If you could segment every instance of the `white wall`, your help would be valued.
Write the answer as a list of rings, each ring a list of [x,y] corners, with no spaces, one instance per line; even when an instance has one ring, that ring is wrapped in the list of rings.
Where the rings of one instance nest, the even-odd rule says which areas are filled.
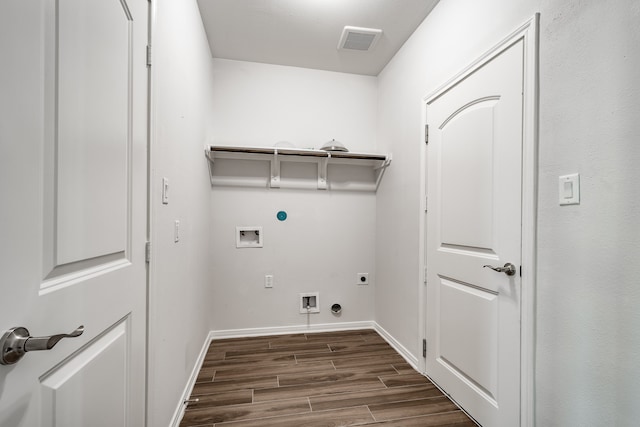
[[[299,148],[319,148],[324,142],[333,139],[343,142],[351,151],[374,151],[376,147],[376,131],[375,124],[377,97],[375,77],[357,75],[230,60],[214,59],[214,109],[212,119],[215,125],[213,137],[215,143],[245,146],[271,146],[280,141],[289,141]]]
[[[376,321],[418,356],[418,298],[420,286],[419,257],[420,190],[421,99],[537,12],[541,12],[540,58],[540,98],[539,187],[536,382],[536,426],[636,425],[640,410],[635,400],[640,395],[638,359],[640,352],[640,293],[638,289],[640,228],[637,220],[640,209],[638,188],[640,151],[637,136],[640,132],[638,95],[640,83],[636,76],[640,63],[638,18],[640,7],[637,1],[494,1],[448,0],[440,3],[379,77],[379,112],[378,143],[380,151],[393,151],[394,167],[389,169],[377,197],[377,254]],[[579,206],[558,207],[558,175],[581,172],[582,201]]]
[[[168,426],[211,326],[209,303],[212,299],[212,290],[208,275],[209,236],[209,178],[203,148],[209,134],[211,103],[211,67],[209,50],[195,0],[154,3],[157,11],[153,37],[153,106],[154,110],[152,148],[153,164],[151,194],[153,258],[151,264],[149,342],[149,401],[148,426]],[[170,185],[169,205],[163,205],[160,199],[161,177],[169,177]],[[179,243],[174,243],[173,220],[179,220],[181,236]]]
[[[515,2],[498,0],[482,1],[447,0],[440,2],[379,76],[378,131],[378,143],[380,151],[393,153],[393,167],[388,170],[378,192],[376,256],[377,275],[376,302],[376,321],[417,357],[421,355],[419,343],[419,293],[421,282],[419,241],[421,234],[420,224],[422,215],[421,182],[422,110],[422,99],[535,14],[535,2]]]
[[[212,250],[211,265],[215,296],[208,306],[214,315],[213,329],[217,331],[233,329],[296,326],[373,320],[374,256],[375,200],[370,193],[341,193],[313,190],[246,189],[217,187],[212,191],[211,228]],[[235,227],[239,226],[263,226],[264,248],[235,248]],[[299,314],[299,292],[320,292],[320,314]],[[371,284],[367,286],[356,285],[356,274],[360,272],[369,272]],[[274,288],[264,289],[264,274],[274,274]],[[329,309],[332,303],[341,303],[343,310],[340,316],[334,316]],[[275,216],[279,210],[287,211],[288,219],[282,223]]]
[[[212,329],[218,331],[231,329],[300,326],[373,320],[375,217],[375,194],[364,192],[224,187],[211,187],[211,280],[215,294],[208,307],[214,318]],[[214,128],[211,143],[247,146],[272,146],[279,141],[288,141],[300,148],[318,147],[331,138],[339,139],[353,151],[375,151],[376,78],[321,71],[225,60],[214,60],[213,114],[211,118]],[[235,226],[263,226],[264,248],[235,249]],[[321,313],[308,315],[298,313],[298,293],[320,291]],[[248,173],[257,171],[267,179],[267,165],[240,165]],[[355,279],[359,272],[370,272],[370,286],[358,286]],[[329,306],[336,302],[342,304],[343,312],[337,317],[330,313]],[[264,289],[264,274],[274,274],[273,289]],[[282,223],[275,215],[281,210],[288,212],[288,219]]]
[[[633,139],[639,132],[638,81],[632,73],[639,65],[638,1],[486,0],[449,0],[441,2],[377,79],[372,78],[214,59],[214,87],[210,89],[208,53],[194,3],[159,5],[156,59],[156,177],[168,175],[172,183],[172,203],[158,207],[154,220],[156,251],[151,311],[152,344],[150,425],[166,425],[207,330],[303,325],[307,317],[296,313],[298,291],[320,290],[322,306],[338,297],[346,308],[341,319],[325,313],[310,318],[313,323],[375,320],[418,357],[419,238],[420,210],[420,159],[422,98],[540,10],[541,14],[540,172],[539,185],[536,385],[536,414],[539,426],[592,425],[631,425],[640,414],[634,399],[640,392],[637,384],[640,343],[637,279],[640,275],[638,259],[638,175],[639,145]],[[344,141],[352,150],[392,152],[394,157],[375,200],[372,194],[287,190],[209,188],[201,153],[201,142],[266,146],[285,139],[301,147],[318,146],[332,137]],[[583,201],[578,207],[557,206],[557,176],[580,171]],[[235,225],[263,225],[266,248],[236,250],[233,235]],[[375,268],[371,285],[366,289],[351,284],[354,273]],[[171,224],[177,217],[186,225],[187,237],[173,245]],[[263,274],[275,274],[275,287],[263,289]],[[277,210],[287,210],[290,218],[282,224],[274,219]],[[177,337],[184,324],[192,328],[193,335]],[[211,242],[211,256],[205,259],[208,238]],[[214,103],[209,113],[209,93]]]
[[[540,149],[538,256],[539,260],[537,312],[537,413],[539,426],[562,426],[637,425],[640,414],[637,398],[640,394],[640,285],[640,173],[638,167],[640,160],[640,80],[637,73],[640,68],[640,4],[637,0],[583,1],[546,1],[542,2],[541,40]],[[581,205],[558,206],[558,175],[580,172]]]

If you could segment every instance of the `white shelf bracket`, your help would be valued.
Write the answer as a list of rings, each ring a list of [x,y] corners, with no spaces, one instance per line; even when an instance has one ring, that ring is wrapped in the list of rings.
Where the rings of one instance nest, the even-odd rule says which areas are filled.
[[[329,159],[331,158],[331,153],[327,153],[327,157],[320,159],[318,163],[318,189],[327,190],[327,171]]]
[[[205,155],[208,160],[208,166],[211,185],[214,185],[213,164],[214,164],[214,154],[211,150],[211,146],[206,145],[205,148]]]
[[[273,158],[270,163],[271,163],[271,171],[270,188],[280,188],[280,161],[278,155],[278,150],[275,148]]]
[[[391,155],[388,155],[386,159],[383,161],[381,165],[375,168],[377,174],[376,179],[376,183],[375,190],[377,191],[381,182],[383,176],[386,170],[386,168],[390,165],[392,158],[391,160]]]

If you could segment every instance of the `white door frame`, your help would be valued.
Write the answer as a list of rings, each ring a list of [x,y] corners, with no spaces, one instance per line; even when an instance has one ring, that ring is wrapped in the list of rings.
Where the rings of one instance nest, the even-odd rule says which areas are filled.
[[[490,59],[520,40],[524,41],[523,110],[522,193],[522,275],[521,282],[522,290],[521,313],[521,417],[520,426],[525,427],[535,426],[534,411],[535,385],[534,381],[535,341],[536,252],[538,149],[538,51],[539,13],[531,18],[475,61],[438,88],[423,98],[422,108],[423,126],[426,130],[427,117],[426,108],[428,101],[440,95],[485,64]],[[426,336],[426,259],[427,219],[425,214],[427,206],[427,188],[426,184],[427,168],[426,161],[427,151],[425,143],[421,142],[420,196],[422,201],[421,208],[419,258],[420,256],[419,311],[419,348],[422,348],[422,341]],[[420,358],[420,370],[426,374],[426,358]]]

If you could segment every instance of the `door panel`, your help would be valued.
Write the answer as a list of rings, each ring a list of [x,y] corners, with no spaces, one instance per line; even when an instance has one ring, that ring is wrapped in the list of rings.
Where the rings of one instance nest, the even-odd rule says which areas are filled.
[[[466,284],[441,278],[440,287],[440,335],[439,346],[440,362],[471,387],[475,387],[489,399],[495,401],[497,393],[497,358],[494,357],[498,340],[498,297],[495,293]]]
[[[131,106],[129,101],[131,42],[131,16],[119,0],[100,1],[68,0],[59,4],[57,30],[47,48],[53,50],[45,64],[49,74],[57,77],[46,82],[54,87],[45,91],[53,97],[45,101],[53,107],[49,120],[53,121],[52,132],[45,136],[56,149],[46,161],[52,162],[51,173],[56,185],[50,199],[54,202],[55,228],[55,266],[116,253],[124,254],[126,238],[128,187],[128,154],[130,146]]]
[[[427,339],[430,344],[426,362],[427,374],[482,425],[511,427],[519,424],[520,348],[520,275],[509,276],[482,266],[487,265],[501,267],[508,262],[520,267],[521,253],[521,233],[523,42],[519,41],[490,58],[483,64],[435,98],[427,101],[427,118],[431,132],[428,150],[428,198],[430,206],[427,217]]]
[[[128,330],[129,324],[128,319],[120,322],[103,335],[98,337],[71,358],[44,375],[41,380],[43,397],[43,417],[45,426],[75,426],[110,427],[127,425],[127,384],[131,381],[128,377],[130,370],[128,352]]]
[[[147,230],[147,77],[146,58],[148,2],[144,0],[35,0],[27,2],[13,1],[0,2],[0,54],[4,60],[0,72],[0,149],[0,190],[3,197],[0,221],[9,226],[0,246],[0,281],[3,293],[0,314],[0,336],[10,327],[25,326],[34,337],[68,332],[83,324],[86,331],[79,337],[62,339],[52,350],[27,352],[17,364],[0,366],[0,425],[24,427],[59,426],[144,426],[145,396],[146,271],[144,252]]]
[[[131,44],[131,16],[120,0],[64,0],[58,6],[57,42],[54,47],[57,55],[46,55],[51,61],[44,66],[55,70],[56,75],[54,96],[54,133],[50,135],[57,148],[54,160],[54,171],[56,182],[55,206],[57,222],[56,237],[56,264],[66,264],[118,252],[124,253],[126,236],[128,188],[127,164],[130,141],[130,129],[131,114],[129,100]]]
[[[448,142],[442,145],[441,158],[441,190],[442,198],[440,206],[442,221],[442,243],[451,247],[474,248],[488,249],[492,247],[493,226],[492,219],[493,184],[492,163],[493,143],[493,111],[496,101],[477,103],[458,112],[441,126],[442,138]],[[467,129],[474,129],[473,133],[469,133]]]

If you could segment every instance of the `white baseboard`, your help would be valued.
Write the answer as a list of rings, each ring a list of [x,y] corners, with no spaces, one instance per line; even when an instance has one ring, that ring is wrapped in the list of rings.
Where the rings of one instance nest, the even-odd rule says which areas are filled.
[[[278,335],[311,332],[330,332],[347,330],[370,329],[374,329],[415,369],[419,372],[418,363],[418,359],[399,342],[383,328],[374,321],[362,321],[360,322],[352,322],[312,325],[302,325],[278,327],[237,329],[229,330],[211,331],[209,335],[214,339],[234,338],[273,335]]]
[[[371,321],[362,321],[360,322],[350,322],[312,325],[298,325],[278,327],[255,328],[239,329],[213,331],[209,334],[215,339],[261,336],[290,334],[310,332],[328,332],[348,330],[369,329],[375,329],[375,322]]]
[[[186,385],[184,389],[180,400],[172,418],[170,425],[172,427],[178,427],[184,415],[185,409],[186,407],[184,403],[190,396],[203,363],[210,344],[213,338],[213,332],[210,331],[204,342],[199,355]]]
[[[279,335],[312,332],[333,332],[349,330],[372,329],[378,332],[411,366],[419,372],[418,365],[418,359],[413,355],[401,344],[383,328],[374,321],[362,321],[360,322],[351,322],[313,325],[300,325],[277,327],[237,329],[230,330],[210,331],[204,342],[189,379],[186,385],[171,422],[170,427],[178,427],[185,411],[184,401],[190,396],[211,341],[215,339],[264,336],[271,335]]]
[[[421,372],[418,366],[418,359],[410,352],[399,342],[392,336],[383,328],[381,326],[374,322],[375,327],[374,328],[404,359],[418,372]]]

